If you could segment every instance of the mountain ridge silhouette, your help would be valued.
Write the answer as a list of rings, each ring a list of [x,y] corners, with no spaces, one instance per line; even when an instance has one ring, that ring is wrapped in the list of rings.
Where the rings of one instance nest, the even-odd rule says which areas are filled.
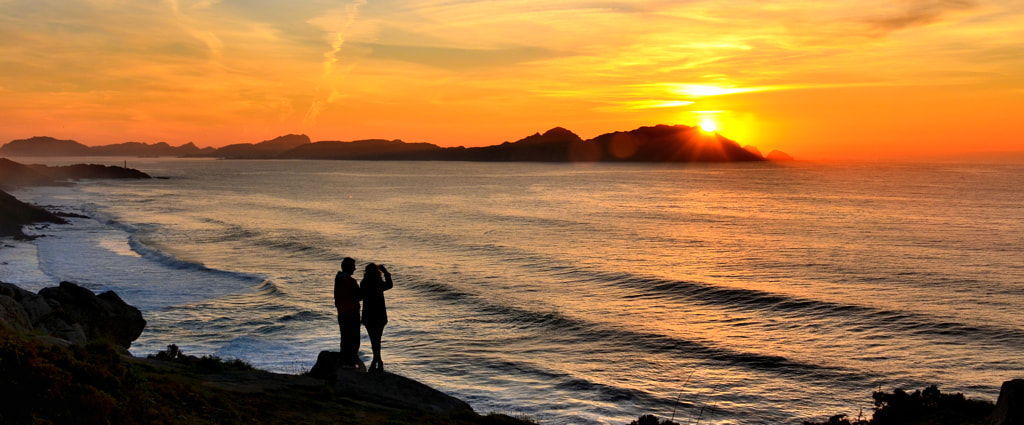
[[[511,142],[481,147],[443,147],[430,143],[410,143],[399,140],[369,139],[350,141],[312,141],[305,134],[290,134],[257,143],[237,143],[218,148],[198,148],[192,142],[175,148],[163,142],[151,145],[136,142],[90,147],[71,140],[60,140],[48,137],[15,140],[0,147],[0,154],[19,156],[161,156],[204,157],[231,159],[324,159],[347,160],[401,160],[519,162],[746,162],[790,158],[780,152],[775,155],[763,156],[757,148],[740,144],[717,133],[704,132],[695,126],[677,125],[657,125],[603,134],[586,140],[566,128],[558,127]]]

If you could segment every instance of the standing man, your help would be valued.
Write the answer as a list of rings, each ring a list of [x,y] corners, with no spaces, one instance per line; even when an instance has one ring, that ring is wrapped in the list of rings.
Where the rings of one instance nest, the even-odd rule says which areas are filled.
[[[347,368],[358,368],[361,363],[358,357],[358,352],[360,341],[360,291],[357,283],[353,276],[355,269],[355,260],[347,256],[341,263],[341,269],[335,277],[334,296],[336,307],[338,311],[338,321],[340,329],[340,350],[342,361],[341,366]]]

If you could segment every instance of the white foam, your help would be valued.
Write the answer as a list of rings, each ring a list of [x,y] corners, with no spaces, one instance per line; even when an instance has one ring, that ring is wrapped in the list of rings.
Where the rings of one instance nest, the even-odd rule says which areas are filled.
[[[0,281],[17,285],[22,288],[34,292],[49,286],[54,286],[60,282],[44,274],[39,268],[37,247],[32,243],[20,241],[7,240],[0,242],[0,277]]]

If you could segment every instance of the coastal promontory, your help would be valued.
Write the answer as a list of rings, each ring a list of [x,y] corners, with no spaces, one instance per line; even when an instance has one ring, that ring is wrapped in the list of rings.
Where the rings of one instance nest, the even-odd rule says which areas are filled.
[[[69,180],[84,179],[113,178],[144,179],[151,177],[147,174],[135,169],[97,164],[81,164],[52,167],[41,165],[26,165],[0,157],[0,236],[10,236],[18,238],[26,238],[21,227],[35,223],[65,223],[64,219],[42,208],[21,201],[4,191],[24,187],[66,184]]]

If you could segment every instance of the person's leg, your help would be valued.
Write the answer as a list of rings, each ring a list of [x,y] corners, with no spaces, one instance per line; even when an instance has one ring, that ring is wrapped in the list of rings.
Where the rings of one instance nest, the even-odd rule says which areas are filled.
[[[344,356],[348,349],[348,342],[347,338],[348,334],[348,330],[346,326],[346,317],[339,313],[338,317],[339,331],[339,342],[340,340],[339,352]]]
[[[348,323],[349,335],[348,337],[351,342],[349,347],[348,356],[349,360],[352,365],[357,365],[360,363],[359,358],[359,348],[361,343],[359,314],[357,313],[349,318]]]
[[[358,358],[358,351],[360,343],[360,331],[359,318],[358,314],[347,314],[345,315],[339,315],[339,324],[341,335],[341,347],[342,365],[347,366],[357,365],[359,363]]]
[[[383,363],[381,359],[381,342],[383,330],[383,326],[367,326],[367,332],[370,339],[373,356],[373,359],[371,363],[371,370],[376,370],[383,371]]]

